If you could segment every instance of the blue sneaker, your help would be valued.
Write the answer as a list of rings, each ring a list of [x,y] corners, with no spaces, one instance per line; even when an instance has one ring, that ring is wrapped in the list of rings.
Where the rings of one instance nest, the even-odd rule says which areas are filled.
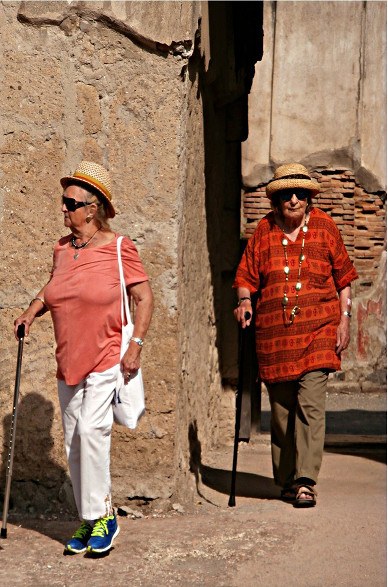
[[[120,530],[115,515],[111,515],[100,519],[95,522],[90,538],[87,544],[87,551],[93,553],[102,553],[108,550],[112,547],[113,541],[119,533]]]
[[[66,551],[76,554],[82,553],[86,551],[88,542],[92,534],[93,529],[91,525],[86,522],[82,522],[81,526],[76,530],[70,540],[66,543],[65,548]]]

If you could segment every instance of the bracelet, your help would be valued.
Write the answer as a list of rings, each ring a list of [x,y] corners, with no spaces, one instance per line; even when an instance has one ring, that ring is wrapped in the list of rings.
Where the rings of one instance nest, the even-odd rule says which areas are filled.
[[[251,298],[249,297],[243,297],[239,299],[238,302],[237,306],[239,307],[241,305],[242,301],[247,300],[249,300],[251,303]]]
[[[347,318],[351,318],[351,313],[349,311],[345,311],[344,310],[343,315],[349,317]]]
[[[44,299],[38,296],[34,298],[33,298],[30,303],[29,306],[31,306],[33,302],[37,300],[41,302],[45,307],[46,305]]]

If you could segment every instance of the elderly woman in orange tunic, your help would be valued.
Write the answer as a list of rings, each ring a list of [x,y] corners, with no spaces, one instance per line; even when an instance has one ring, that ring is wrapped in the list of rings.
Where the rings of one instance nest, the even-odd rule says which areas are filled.
[[[80,526],[66,544],[66,551],[73,554],[85,552],[100,553],[108,551],[119,531],[111,500],[110,459],[110,445],[113,420],[112,403],[117,377],[121,368],[126,379],[140,368],[140,354],[152,315],[153,299],[151,288],[134,244],[127,236],[121,241],[121,255],[127,292],[134,300],[137,308],[133,334],[126,352],[120,360],[122,326],[121,315],[121,292],[117,248],[118,235],[110,229],[109,220],[116,214],[111,201],[111,180],[109,172],[102,166],[92,162],[82,161],[73,175],[62,178],[62,210],[65,226],[70,233],[59,240],[54,249],[52,274],[47,284],[40,290],[27,309],[15,322],[15,334],[19,325],[24,323],[26,336],[36,317],[49,310],[52,316],[57,347],[56,352],[59,401],[61,407],[66,449],[75,500],[81,521]]]
[[[325,429],[325,399],[328,374],[341,368],[341,354],[349,345],[349,322],[351,318],[351,282],[358,277],[334,221],[325,213],[312,205],[312,196],[319,192],[318,184],[313,181],[304,165],[293,163],[278,167],[266,190],[273,210],[261,220],[247,246],[239,265],[234,282],[238,297],[238,305],[233,314],[244,329],[252,319],[245,320],[246,311],[252,314],[251,295],[257,293],[255,328],[259,373],[268,388],[271,407],[271,441],[274,482],[282,487],[281,498],[299,507],[310,507],[316,504],[316,485],[322,459]]]

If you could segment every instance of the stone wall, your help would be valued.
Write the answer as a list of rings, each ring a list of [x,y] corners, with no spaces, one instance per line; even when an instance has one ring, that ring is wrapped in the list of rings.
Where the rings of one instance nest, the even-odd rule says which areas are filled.
[[[180,500],[201,492],[201,465],[207,462],[209,454],[215,446],[231,442],[234,433],[235,389],[229,379],[235,379],[237,348],[237,327],[231,310],[235,302],[235,294],[231,287],[240,252],[241,158],[241,142],[247,135],[247,96],[252,79],[254,62],[261,57],[262,24],[260,3],[226,2],[201,3],[202,15],[200,43],[189,64],[188,73],[192,83],[187,105],[188,116],[186,156],[186,191],[179,243],[179,342],[182,360],[180,392],[177,399],[177,434],[176,438],[177,490]]]
[[[61,190],[58,178],[73,171],[81,159],[96,160],[109,168],[113,178],[113,200],[118,214],[112,223],[113,230],[129,235],[137,246],[150,278],[155,297],[155,312],[143,354],[147,412],[135,433],[116,426],[113,434],[112,467],[115,500],[124,500],[127,496],[168,497],[173,493],[175,471],[176,399],[180,383],[180,358],[178,342],[178,241],[185,196],[185,152],[187,136],[187,94],[192,82],[183,73],[193,49],[199,14],[199,5],[194,2],[158,2],[156,11],[153,2],[0,2],[0,34],[2,49],[0,56],[0,98],[2,105],[0,120],[0,191],[2,274],[0,293],[2,341],[0,371],[0,433],[3,449],[1,480],[3,484],[14,380],[17,345],[12,333],[12,323],[49,277],[53,244],[65,234],[60,207]],[[35,323],[25,345],[13,482],[13,495],[19,507],[29,510],[57,508],[48,500],[68,499],[69,492],[60,418],[56,392],[53,331],[50,318],[46,315]]]
[[[167,498],[192,499],[199,487],[201,459],[217,444],[231,441],[233,433],[234,387],[222,380],[235,376],[237,340],[237,328],[231,312],[235,300],[231,285],[240,250],[241,142],[247,135],[247,98],[262,40],[261,2],[159,2],[0,2],[0,36],[4,49],[0,59],[2,113],[0,117],[0,230],[3,255],[0,312],[3,335],[0,369],[0,410],[3,453],[0,484],[4,477],[17,345],[12,333],[12,323],[49,276],[53,244],[64,234],[60,209],[60,177],[73,171],[80,159],[93,159],[109,168],[113,178],[113,200],[117,213],[111,227],[133,238],[149,275],[155,296],[155,313],[143,352],[147,412],[135,432],[115,426],[112,444],[113,496],[117,505],[129,498],[162,501]],[[30,512],[71,509],[71,493],[64,453],[55,379],[54,341],[51,321],[47,315],[36,321],[25,344],[12,495],[17,509]]]
[[[274,167],[285,161],[300,161],[308,167],[319,169],[348,169],[354,171],[357,183],[371,193],[386,189],[386,2],[343,2],[339,0],[330,2],[291,1],[287,2],[264,2],[264,58],[256,64],[255,75],[249,99],[249,139],[244,143],[242,169],[244,186],[253,187],[270,179]]]

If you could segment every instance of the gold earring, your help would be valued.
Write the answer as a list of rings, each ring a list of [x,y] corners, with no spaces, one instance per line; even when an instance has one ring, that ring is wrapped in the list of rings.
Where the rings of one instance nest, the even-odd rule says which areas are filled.
[[[90,215],[86,217],[86,222],[89,223],[90,223],[93,217],[93,216]]]

